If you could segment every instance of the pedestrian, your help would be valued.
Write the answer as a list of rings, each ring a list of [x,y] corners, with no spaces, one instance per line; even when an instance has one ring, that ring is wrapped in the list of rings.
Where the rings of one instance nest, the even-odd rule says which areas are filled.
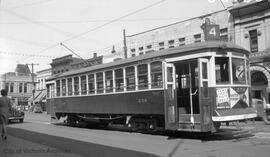
[[[9,112],[11,108],[11,102],[10,98],[7,97],[7,91],[4,89],[1,90],[1,96],[3,97],[0,97],[0,124],[1,134],[2,140],[6,140],[7,138],[7,134],[6,136],[7,131],[6,126],[8,122]]]

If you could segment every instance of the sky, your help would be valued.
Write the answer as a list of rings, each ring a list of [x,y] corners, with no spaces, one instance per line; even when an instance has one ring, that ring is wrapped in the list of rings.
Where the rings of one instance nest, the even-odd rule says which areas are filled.
[[[112,49],[112,45],[121,46],[123,42],[123,29],[125,29],[127,35],[131,35],[155,28],[213,12],[224,8],[219,0],[125,0],[0,0],[0,74],[7,72],[14,72],[17,64],[28,64],[35,63],[34,72],[39,71],[50,67],[51,59],[67,55],[72,53],[59,44],[62,43],[69,48],[84,58],[91,58],[93,54],[104,55]],[[230,5],[230,2],[224,2],[225,7]]]

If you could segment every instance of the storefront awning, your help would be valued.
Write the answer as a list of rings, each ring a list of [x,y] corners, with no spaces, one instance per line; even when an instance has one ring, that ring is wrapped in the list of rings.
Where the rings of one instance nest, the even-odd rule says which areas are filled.
[[[37,90],[34,94],[34,100],[35,102],[39,102],[42,101],[42,98],[43,100],[45,96],[46,98],[46,90]],[[34,101],[33,100],[33,96],[32,96],[27,100],[30,102]]]
[[[46,99],[46,90],[42,90],[38,96],[36,97],[34,101],[37,102],[43,102],[44,99]]]

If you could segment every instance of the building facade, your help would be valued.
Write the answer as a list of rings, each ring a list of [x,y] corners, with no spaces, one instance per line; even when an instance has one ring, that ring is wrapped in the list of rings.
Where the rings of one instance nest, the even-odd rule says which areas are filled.
[[[50,77],[52,75],[51,68],[47,68],[49,69],[46,69],[39,71],[36,72],[37,76],[37,80],[36,89],[39,90],[46,90],[46,79]]]
[[[28,104],[28,100],[32,95],[32,94],[34,87],[32,83],[32,76],[30,71],[28,65],[26,65],[18,64],[16,67],[15,72],[9,72],[2,75],[0,79],[1,85],[1,89],[5,89],[8,91],[8,95],[12,98],[13,102],[16,106],[19,105],[26,105]]]
[[[194,18],[157,28],[140,33],[132,35],[126,37],[128,57],[131,57],[145,54],[164,49],[180,46],[197,42],[201,42],[205,41],[203,30],[201,27],[208,19],[212,23],[219,24],[221,40],[226,41],[232,41],[233,39],[230,33],[232,29],[232,22],[227,22],[232,20],[231,14],[226,10],[222,10],[220,11]]]
[[[103,56],[98,56],[96,55],[98,54],[94,53],[92,58],[88,59],[83,59],[74,57],[71,55],[69,55],[57,58],[52,60],[51,67],[52,75],[54,75],[68,71],[81,68],[103,63]]]
[[[235,4],[229,11],[233,17],[233,21],[235,38],[235,43],[251,51],[250,57],[251,61],[250,67],[251,73],[251,89],[253,98],[260,98],[265,97],[267,102],[270,103],[270,57],[269,59],[270,51],[270,0],[263,0],[259,2],[254,0],[249,3],[240,2]]]
[[[270,0],[264,0],[259,1],[255,0],[251,0],[248,2],[241,0],[237,1],[234,1],[233,5],[226,9],[209,14],[168,25],[132,35],[126,37],[127,45],[128,57],[131,57],[148,53],[154,52],[158,50],[180,46],[196,42],[204,42],[205,37],[201,27],[207,20],[211,23],[219,25],[220,40],[225,41],[232,42],[245,48],[251,52],[250,58],[251,62],[250,61],[251,84],[252,98],[260,98],[265,97],[268,104],[270,101]]]

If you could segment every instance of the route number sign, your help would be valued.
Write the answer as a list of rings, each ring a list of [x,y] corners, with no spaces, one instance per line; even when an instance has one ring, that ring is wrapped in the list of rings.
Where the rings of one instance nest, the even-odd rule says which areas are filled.
[[[205,37],[205,41],[218,40],[220,40],[220,32],[219,25],[209,24],[204,24],[203,28]]]

